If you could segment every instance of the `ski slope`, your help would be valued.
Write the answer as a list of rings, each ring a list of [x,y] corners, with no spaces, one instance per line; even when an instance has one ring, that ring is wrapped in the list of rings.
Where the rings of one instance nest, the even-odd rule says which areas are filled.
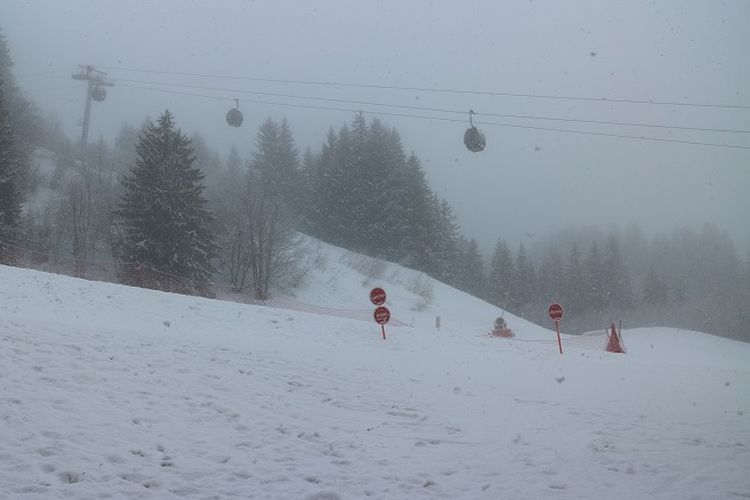
[[[569,348],[561,357],[556,344],[523,340],[555,338],[553,332],[505,314],[518,339],[496,339],[486,335],[499,309],[434,281],[434,301],[420,312],[413,309],[419,300],[404,287],[412,272],[390,264],[378,279],[365,277],[346,264],[346,252],[327,246],[295,299],[329,307],[368,309],[368,290],[377,283],[389,292],[388,304],[394,315],[414,328],[388,328],[385,342],[376,323],[162,293],[0,266],[0,498],[84,498],[433,499],[517,499],[750,498],[750,345],[698,333],[662,328],[624,330],[627,355]],[[435,315],[441,315],[441,330],[435,328]]]

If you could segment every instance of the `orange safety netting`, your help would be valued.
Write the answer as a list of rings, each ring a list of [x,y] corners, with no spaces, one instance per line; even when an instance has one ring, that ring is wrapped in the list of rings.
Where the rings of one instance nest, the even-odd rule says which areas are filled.
[[[611,333],[607,330],[600,332],[593,332],[580,335],[567,336],[561,338],[563,349],[572,348],[616,352],[626,352],[622,343],[621,335],[615,332],[617,343],[621,347],[621,351],[611,351],[611,345],[615,343]],[[514,339],[514,341],[525,342],[537,342],[545,344],[549,344],[557,346],[557,337],[549,339]]]

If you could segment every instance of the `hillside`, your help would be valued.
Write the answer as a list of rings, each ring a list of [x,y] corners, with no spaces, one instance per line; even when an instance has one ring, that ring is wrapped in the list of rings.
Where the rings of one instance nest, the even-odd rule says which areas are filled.
[[[175,295],[0,266],[0,498],[277,498],[281,499],[416,498],[750,498],[747,470],[750,460],[750,345],[699,333],[660,328],[624,330],[627,355],[570,347],[560,357],[551,331],[505,314],[517,337],[514,341],[486,336],[499,309],[433,281],[431,302],[420,309],[413,272],[394,265],[371,266],[352,254],[325,245],[295,299],[304,303],[344,309],[371,309],[366,293],[374,284],[385,286],[393,316],[414,327],[388,328],[386,342],[373,322]],[[356,267],[379,270],[363,274],[352,268]]]

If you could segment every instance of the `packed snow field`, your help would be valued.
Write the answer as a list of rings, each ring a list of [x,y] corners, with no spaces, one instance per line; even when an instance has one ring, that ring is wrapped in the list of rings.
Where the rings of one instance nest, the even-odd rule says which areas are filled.
[[[421,311],[412,310],[419,300],[404,287],[409,271],[394,265],[375,283],[345,265],[336,250],[328,247],[328,264],[313,272],[296,299],[320,305],[367,309],[369,287],[384,285],[393,314],[414,328],[388,328],[385,342],[374,323],[162,293],[0,266],[0,498],[138,498],[381,499],[697,498],[750,498],[750,345],[698,333],[661,328],[624,330],[627,355],[570,348],[560,357],[556,343],[523,341],[554,338],[554,332],[505,314],[516,340],[487,336],[499,309],[435,282],[433,302]],[[435,327],[435,315],[441,315],[441,329]]]

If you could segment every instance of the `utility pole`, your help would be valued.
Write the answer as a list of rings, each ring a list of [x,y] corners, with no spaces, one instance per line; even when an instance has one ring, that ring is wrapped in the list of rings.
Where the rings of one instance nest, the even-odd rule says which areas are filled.
[[[98,102],[104,101],[106,94],[105,87],[111,87],[115,84],[106,79],[106,73],[97,70],[91,65],[80,65],[81,71],[72,75],[73,80],[87,81],[87,90],[81,141],[81,148],[82,156],[85,160],[89,128],[91,102],[92,98]]]

